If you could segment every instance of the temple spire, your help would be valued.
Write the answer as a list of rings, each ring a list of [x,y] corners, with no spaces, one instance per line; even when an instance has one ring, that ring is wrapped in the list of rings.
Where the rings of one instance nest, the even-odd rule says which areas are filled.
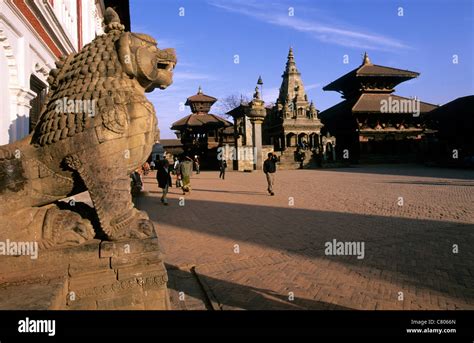
[[[288,55],[288,59],[293,59],[294,55],[293,54],[293,50],[291,46],[290,46]]]
[[[304,107],[307,105],[309,105],[303,83],[295,62],[293,48],[290,46],[288,54],[285,70],[282,76],[283,80],[280,88],[280,92],[278,100],[279,103],[284,104],[288,102],[298,102],[300,106]]]
[[[198,90],[197,94],[203,94],[201,85],[200,84]]]
[[[294,72],[298,72],[296,68],[296,65],[294,59],[294,55],[292,47],[289,48],[285,72],[287,73]]]
[[[362,65],[373,65],[372,62],[371,62],[367,52],[364,53],[363,61]]]

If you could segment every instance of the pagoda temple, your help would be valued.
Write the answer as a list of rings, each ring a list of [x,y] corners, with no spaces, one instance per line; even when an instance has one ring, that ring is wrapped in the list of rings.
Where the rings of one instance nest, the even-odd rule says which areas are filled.
[[[422,102],[415,98],[405,98],[393,94],[397,85],[405,81],[418,77],[419,73],[411,71],[376,65],[371,62],[367,53],[365,53],[362,64],[357,68],[325,86],[322,90],[339,92],[344,100],[338,104],[318,114],[326,128],[336,137],[337,143],[336,151],[338,158],[347,159],[353,162],[361,161],[378,161],[391,162],[408,161],[415,158],[424,134],[425,127],[421,118],[426,113],[437,107],[428,103]]]
[[[232,123],[219,116],[209,113],[213,104],[217,101],[217,98],[204,94],[200,86],[196,95],[188,97],[185,105],[190,107],[192,113],[180,119],[172,124],[171,129],[176,131],[177,136],[181,141],[185,152],[193,156],[198,155],[202,160],[206,168],[206,160],[210,161],[214,164],[215,156],[217,148],[228,135],[226,129],[234,127]],[[212,165],[211,168],[216,167]]]
[[[276,151],[282,151],[288,148],[295,148],[303,142],[307,144],[309,148],[314,148],[318,146],[320,141],[320,132],[323,125],[318,118],[318,112],[313,102],[309,102],[302,80],[301,75],[296,66],[293,49],[290,47],[279,93],[279,96],[274,107],[267,116],[263,124],[263,139],[265,144],[274,145]]]

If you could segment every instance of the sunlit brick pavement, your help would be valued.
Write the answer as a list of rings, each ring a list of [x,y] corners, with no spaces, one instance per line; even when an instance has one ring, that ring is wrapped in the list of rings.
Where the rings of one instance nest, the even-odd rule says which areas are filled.
[[[218,172],[203,172],[192,177],[193,192],[185,197],[184,207],[179,205],[180,192],[175,188],[171,188],[170,206],[164,207],[159,200],[161,193],[152,174],[145,178],[145,189],[149,193],[139,200],[139,207],[147,211],[156,224],[170,274],[170,286],[174,307],[183,309],[474,309],[474,171],[439,169],[414,166],[370,166],[332,170],[277,171],[275,197],[267,195],[265,177],[261,172],[248,173],[228,172],[225,180],[218,179]],[[365,255],[363,259],[352,256],[325,256],[325,243],[333,241],[356,241],[365,243]]]

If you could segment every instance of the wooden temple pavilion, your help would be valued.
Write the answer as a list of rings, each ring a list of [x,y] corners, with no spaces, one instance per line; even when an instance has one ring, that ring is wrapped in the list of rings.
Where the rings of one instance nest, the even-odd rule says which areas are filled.
[[[357,68],[325,86],[322,90],[339,92],[344,100],[338,104],[320,113],[319,116],[328,131],[335,135],[338,143],[336,148],[337,158],[348,159],[353,162],[362,161],[368,162],[373,161],[395,162],[413,160],[419,150],[421,141],[424,135],[425,126],[421,119],[424,114],[436,108],[437,106],[414,99],[406,98],[393,94],[397,85],[405,81],[418,77],[420,73],[372,64],[366,52],[362,64]]]
[[[202,162],[203,167],[215,168],[217,164],[215,156],[217,153],[217,147],[222,144],[222,140],[229,135],[225,128],[232,128],[234,124],[217,115],[209,113],[213,104],[218,100],[214,97],[210,96],[203,93],[200,86],[197,94],[188,97],[185,105],[190,107],[192,113],[180,119],[172,124],[171,129],[175,131],[177,135],[182,141],[184,152],[193,156],[198,155]]]

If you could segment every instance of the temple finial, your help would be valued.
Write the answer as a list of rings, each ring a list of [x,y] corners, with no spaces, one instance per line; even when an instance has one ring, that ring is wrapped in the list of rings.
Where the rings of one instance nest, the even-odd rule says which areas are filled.
[[[292,58],[291,59],[294,57],[293,52],[293,50],[291,46],[290,46],[288,55],[288,59]]]
[[[203,92],[202,93],[202,88],[203,87],[199,86],[197,94],[202,94]]]
[[[361,64],[366,65],[372,65],[372,62],[371,62],[367,52],[365,52],[364,55],[363,59],[363,63]]]

